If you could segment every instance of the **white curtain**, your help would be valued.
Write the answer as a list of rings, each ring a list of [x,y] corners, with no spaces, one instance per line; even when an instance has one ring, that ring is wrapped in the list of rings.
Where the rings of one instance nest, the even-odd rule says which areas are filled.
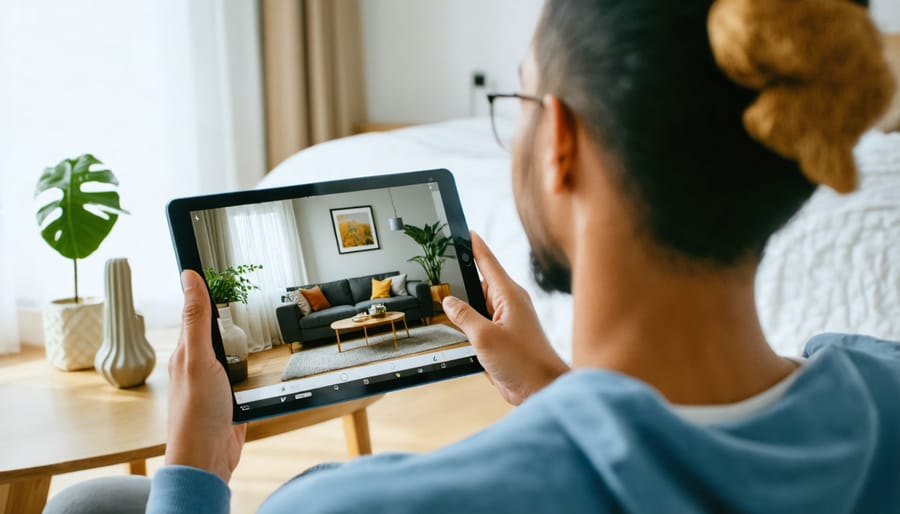
[[[19,350],[19,335],[18,330],[15,288],[13,280],[13,265],[8,252],[0,250],[0,284],[4,284],[0,288],[0,354],[15,352]],[[8,192],[0,190],[0,248],[10,248],[13,242],[11,236],[11,222],[13,218],[9,208]]]
[[[236,324],[247,332],[250,352],[262,350],[282,342],[274,310],[280,303],[286,287],[307,284],[308,278],[293,209],[290,200],[261,204],[226,208],[229,239],[229,265],[250,264],[262,265],[263,269],[254,272],[251,278],[253,283],[259,288],[251,291],[248,296],[248,304],[232,304],[232,313]]]
[[[132,214],[122,217],[96,253],[79,263],[80,291],[89,296],[103,295],[103,264],[109,257],[127,257],[131,264],[136,307],[146,316],[148,328],[174,326],[180,322],[181,291],[165,214],[165,204],[173,198],[254,186],[265,172],[261,71],[257,3],[210,0],[98,0],[87,2],[60,0],[0,1],[0,112],[4,113],[0,130],[0,168],[9,204],[2,215],[11,231],[0,238],[0,343],[11,332],[7,321],[9,297],[14,293],[18,309],[29,315],[20,319],[38,320],[36,331],[22,323],[19,330],[41,340],[39,312],[48,301],[72,295],[72,266],[41,240],[35,220],[32,193],[43,168],[83,153],[93,153],[118,176],[122,206]],[[1,275],[15,269],[12,281]]]

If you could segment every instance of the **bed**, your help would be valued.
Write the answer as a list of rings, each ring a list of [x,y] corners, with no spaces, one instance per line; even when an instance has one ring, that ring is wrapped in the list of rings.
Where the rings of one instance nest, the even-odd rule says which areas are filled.
[[[772,238],[759,271],[757,283],[757,301],[763,326],[771,344],[781,354],[798,355],[807,338],[822,331],[858,332],[900,341],[900,134],[871,131],[861,141],[856,151],[862,174],[862,188],[852,195],[838,196],[822,188],[782,231]],[[516,213],[511,190],[509,155],[495,143],[488,118],[468,118],[380,133],[364,134],[321,144],[297,153],[278,166],[259,185],[265,187],[422,169],[448,167],[455,175],[469,226],[484,236],[512,277],[529,290],[549,339],[564,358],[571,359],[571,301],[568,296],[541,292],[531,278],[528,257],[528,244]]]

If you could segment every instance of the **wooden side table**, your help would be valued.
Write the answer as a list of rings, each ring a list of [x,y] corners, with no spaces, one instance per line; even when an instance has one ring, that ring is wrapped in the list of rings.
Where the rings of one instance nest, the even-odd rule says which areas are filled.
[[[47,500],[52,475],[129,462],[131,474],[146,475],[146,459],[163,455],[165,451],[167,407],[167,362],[178,336],[177,329],[148,334],[157,352],[157,365],[145,385],[121,391],[109,385],[94,370],[68,373],[57,370],[44,360],[43,350],[38,348],[27,349],[21,354],[0,358],[0,410],[7,419],[0,426],[0,514],[40,514]],[[348,453],[352,456],[371,453],[371,449],[366,408],[381,397],[376,396],[250,423],[248,427],[247,441],[265,438],[343,416]]]

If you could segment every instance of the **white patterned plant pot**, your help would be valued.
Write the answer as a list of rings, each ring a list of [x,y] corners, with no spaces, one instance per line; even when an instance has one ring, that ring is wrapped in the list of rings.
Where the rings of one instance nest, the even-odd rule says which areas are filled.
[[[93,368],[95,356],[103,341],[103,298],[83,298],[76,304],[72,299],[56,300],[45,306],[43,313],[43,320],[47,360],[59,369],[69,371]]]

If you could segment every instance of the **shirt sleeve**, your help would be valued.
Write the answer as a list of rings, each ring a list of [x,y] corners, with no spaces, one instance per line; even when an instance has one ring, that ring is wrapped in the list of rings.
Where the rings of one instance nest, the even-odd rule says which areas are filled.
[[[159,469],[152,479],[149,499],[146,510],[147,514],[227,514],[230,509],[231,492],[227,484],[218,475],[196,468],[179,465],[168,465]]]

